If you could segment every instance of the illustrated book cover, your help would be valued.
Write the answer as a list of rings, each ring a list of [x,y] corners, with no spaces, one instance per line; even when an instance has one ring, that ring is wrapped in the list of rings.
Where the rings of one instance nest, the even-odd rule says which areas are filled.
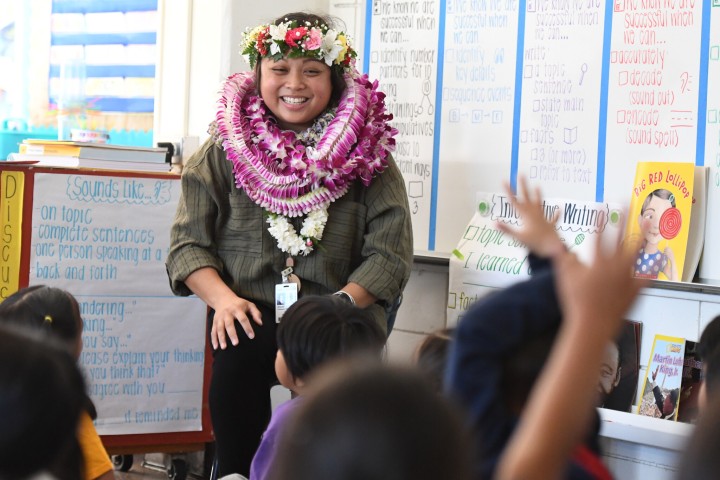
[[[627,220],[625,240],[641,239],[634,271],[634,276],[660,280],[681,281],[687,252],[694,187],[695,167],[693,163],[661,162],[639,162],[637,167]],[[645,235],[641,235],[641,225],[645,222],[649,222],[649,228]]]
[[[642,390],[642,396],[638,406],[638,414],[670,420],[677,420],[684,362],[685,342],[684,338],[661,335],[655,335]]]

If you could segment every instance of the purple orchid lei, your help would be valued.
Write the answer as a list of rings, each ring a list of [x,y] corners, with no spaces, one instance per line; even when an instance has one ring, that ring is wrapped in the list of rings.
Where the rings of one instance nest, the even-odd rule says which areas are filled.
[[[347,192],[353,181],[359,180],[366,186],[387,167],[387,155],[395,149],[394,136],[398,131],[389,125],[392,115],[387,113],[384,102],[385,94],[377,90],[378,83],[369,81],[368,76],[353,71],[345,73],[346,88],[340,100],[335,115],[315,145],[306,145],[295,132],[280,129],[272,115],[256,92],[254,74],[245,72],[236,74],[228,78],[222,89],[216,117],[218,133],[228,158],[232,163],[237,187],[244,190],[251,200],[271,214],[293,217],[302,216],[327,207]]]

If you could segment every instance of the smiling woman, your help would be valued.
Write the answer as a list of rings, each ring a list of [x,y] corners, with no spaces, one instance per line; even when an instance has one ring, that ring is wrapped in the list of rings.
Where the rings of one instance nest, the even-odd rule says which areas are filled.
[[[279,312],[274,306],[290,307],[286,300],[292,296],[340,294],[343,299],[365,309],[383,329],[389,329],[412,266],[412,233],[404,181],[392,157],[396,135],[377,84],[355,70],[355,53],[345,34],[321,16],[296,12],[246,31],[241,51],[254,71],[229,76],[222,88],[211,138],[189,159],[183,171],[182,194],[172,231],[167,267],[173,290],[177,295],[197,294],[211,309],[208,331],[215,350],[209,400],[218,460],[218,476],[239,473],[248,476],[251,461],[269,418],[269,387],[277,381],[273,367],[276,354],[275,328]],[[283,296],[289,288],[295,295]]]

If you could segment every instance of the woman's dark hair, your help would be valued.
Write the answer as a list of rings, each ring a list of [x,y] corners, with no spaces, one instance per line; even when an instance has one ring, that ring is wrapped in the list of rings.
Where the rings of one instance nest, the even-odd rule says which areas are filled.
[[[14,323],[21,324],[27,327],[42,329],[51,333],[65,344],[74,352],[81,336],[83,327],[78,301],[68,292],[58,288],[40,285],[23,288],[11,295],[0,304],[0,323]]]
[[[328,26],[329,28],[337,30],[337,25],[339,21],[328,16],[324,16],[303,12],[292,12],[275,19],[271,24],[278,25],[286,21],[309,22],[312,24],[323,24]],[[330,105],[335,106],[337,105],[346,87],[346,83],[341,69],[337,68],[330,68],[330,75],[332,90],[330,101]],[[256,86],[259,95],[260,86],[262,57],[261,56],[255,66],[254,71],[256,78]]]
[[[39,332],[13,325],[0,325],[0,479],[9,480],[28,478],[41,470],[49,470],[57,479],[74,480],[82,478],[82,459],[75,435],[81,410],[84,405],[85,384],[74,359],[64,346]],[[56,468],[59,461],[64,465],[63,469]]]
[[[415,353],[415,363],[419,370],[426,375],[432,386],[438,392],[442,392],[443,381],[447,360],[448,353],[451,341],[451,336],[453,332],[453,328],[446,328],[432,332],[425,337],[418,347]]]
[[[360,369],[356,366],[342,364],[331,366],[337,371],[331,381],[325,382],[317,393],[310,393],[279,440],[277,460],[269,477],[274,480],[314,480],[318,479],[351,480],[357,479],[372,480],[465,480],[470,478],[470,441],[457,409],[447,398],[437,394],[418,371],[403,368],[375,365]],[[324,370],[318,380],[328,371]]]
[[[322,363],[337,357],[365,353],[380,356],[387,338],[383,330],[366,311],[350,304],[336,296],[309,296],[301,298],[286,311],[277,329],[277,340],[278,348],[282,353],[289,372],[296,378],[302,378]]]

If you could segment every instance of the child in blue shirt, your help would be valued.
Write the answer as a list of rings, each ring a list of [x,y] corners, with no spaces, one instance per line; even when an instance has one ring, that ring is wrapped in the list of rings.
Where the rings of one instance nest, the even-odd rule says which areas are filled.
[[[471,427],[475,433],[475,478],[510,479],[514,478],[539,479],[549,478],[608,479],[611,475],[600,460],[597,445],[596,385],[600,370],[604,349],[620,328],[622,315],[631,304],[644,282],[630,276],[636,250],[605,252],[598,247],[592,265],[584,265],[565,248],[554,227],[557,216],[548,222],[542,213],[540,191],[530,191],[525,181],[521,181],[521,193],[512,203],[524,221],[519,230],[502,224],[497,227],[526,244],[531,252],[532,277],[478,301],[459,323],[450,352],[446,386],[450,392],[467,410]]]

